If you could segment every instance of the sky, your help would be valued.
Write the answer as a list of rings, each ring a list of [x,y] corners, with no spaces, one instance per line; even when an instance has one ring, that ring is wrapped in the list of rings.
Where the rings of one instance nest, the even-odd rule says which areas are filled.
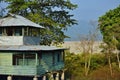
[[[70,12],[73,14],[74,14],[74,18],[77,19],[78,23],[78,25],[74,25],[71,27],[69,27],[67,31],[64,31],[66,35],[70,36],[72,38],[64,39],[68,41],[73,41],[80,40],[80,37],[79,36],[87,35],[91,29],[92,26],[90,22],[92,21],[96,23],[97,25],[96,21],[97,22],[99,17],[103,15],[108,11],[111,9],[113,9],[120,5],[120,0],[71,0],[71,2],[78,5],[78,8]],[[102,40],[101,33],[100,35],[100,40]]]

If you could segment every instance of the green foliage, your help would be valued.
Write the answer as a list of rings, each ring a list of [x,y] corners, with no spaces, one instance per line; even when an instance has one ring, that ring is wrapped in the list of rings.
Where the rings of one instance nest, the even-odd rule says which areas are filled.
[[[66,54],[65,63],[65,68],[67,69],[66,72],[66,77],[72,79],[73,79],[73,80],[78,78],[79,80],[80,76],[82,78],[86,76],[84,74],[85,70],[84,72],[85,68],[84,65],[85,67],[85,61],[84,54],[75,54],[67,52]],[[91,61],[90,69],[90,73],[89,74],[98,69],[104,66],[108,64],[106,64],[107,62],[107,61],[104,54],[92,54]]]
[[[61,42],[67,37],[64,33],[63,30],[66,30],[68,26],[73,26],[71,25],[77,24],[75,19],[72,19],[73,15],[72,16],[69,12],[70,10],[74,10],[78,6],[73,4],[69,1],[71,0],[3,0],[8,3],[9,3],[8,7],[7,8],[10,13],[20,14],[21,15],[28,18],[29,19],[45,27],[46,29],[47,30],[42,30],[41,33],[42,39],[41,44],[43,44],[47,45],[51,43],[51,42],[55,42],[57,43]]]
[[[108,65],[108,61],[106,57],[106,54],[101,54],[103,53],[99,54],[92,54],[91,56],[91,60],[90,69],[89,73],[87,77],[84,75],[84,69],[85,71],[84,65],[85,67],[85,61],[84,54],[77,54],[66,52],[65,63],[66,74],[65,74],[67,79],[74,80],[107,80],[108,76],[110,76],[109,66]],[[113,54],[111,56],[111,61],[114,71],[113,69],[113,73],[116,74],[112,76],[117,78],[116,79],[117,80],[118,79],[120,74],[119,75],[120,70],[117,66],[116,56],[117,55]],[[113,80],[114,80],[114,79],[110,79]]]
[[[91,71],[95,70],[101,67],[106,65],[107,61],[104,54],[94,54],[91,59],[91,63],[90,68]]]
[[[120,6],[118,6],[118,7],[112,10],[110,10],[100,17],[99,18],[99,22],[100,30],[103,36],[103,41],[108,45],[110,46],[108,47],[117,47],[119,50],[120,45],[119,47],[120,43],[120,35],[119,37],[120,29]]]
[[[83,73],[82,75],[83,71],[81,60],[82,62],[81,57],[80,55],[76,55],[72,53],[67,52],[66,54],[65,63],[65,68],[67,69],[66,73],[66,77],[69,78],[73,78],[75,76],[83,76]]]

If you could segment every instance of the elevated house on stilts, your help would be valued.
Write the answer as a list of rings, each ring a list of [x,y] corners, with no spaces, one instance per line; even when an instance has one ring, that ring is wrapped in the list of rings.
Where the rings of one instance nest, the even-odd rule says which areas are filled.
[[[41,26],[37,24],[36,24],[29,20],[19,15],[11,14],[10,14],[5,17],[1,19],[0,20],[0,80],[64,80],[64,69],[63,71],[64,65],[64,55],[65,57],[64,50],[65,50],[64,48],[60,48],[49,46],[45,46],[39,45],[40,41],[40,35],[39,33],[40,29],[45,28]],[[35,34],[33,33],[34,31],[35,33]]]

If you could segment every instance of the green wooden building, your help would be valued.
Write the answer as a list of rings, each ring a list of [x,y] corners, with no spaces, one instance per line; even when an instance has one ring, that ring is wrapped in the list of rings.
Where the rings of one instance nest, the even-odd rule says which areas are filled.
[[[12,14],[10,14],[8,15],[2,19],[0,19],[0,80],[64,80],[64,55],[65,57],[64,50],[66,49],[62,48],[59,48],[51,46],[45,46],[39,45],[40,41],[40,35],[39,33],[40,29],[45,28],[41,26],[37,24],[36,24],[29,20],[21,16]],[[35,32],[37,33],[34,33]]]

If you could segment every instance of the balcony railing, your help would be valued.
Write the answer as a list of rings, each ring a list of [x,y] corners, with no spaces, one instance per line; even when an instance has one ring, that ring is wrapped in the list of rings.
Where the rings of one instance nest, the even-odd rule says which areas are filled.
[[[40,41],[40,37],[24,36],[0,36],[0,45],[39,45]]]

